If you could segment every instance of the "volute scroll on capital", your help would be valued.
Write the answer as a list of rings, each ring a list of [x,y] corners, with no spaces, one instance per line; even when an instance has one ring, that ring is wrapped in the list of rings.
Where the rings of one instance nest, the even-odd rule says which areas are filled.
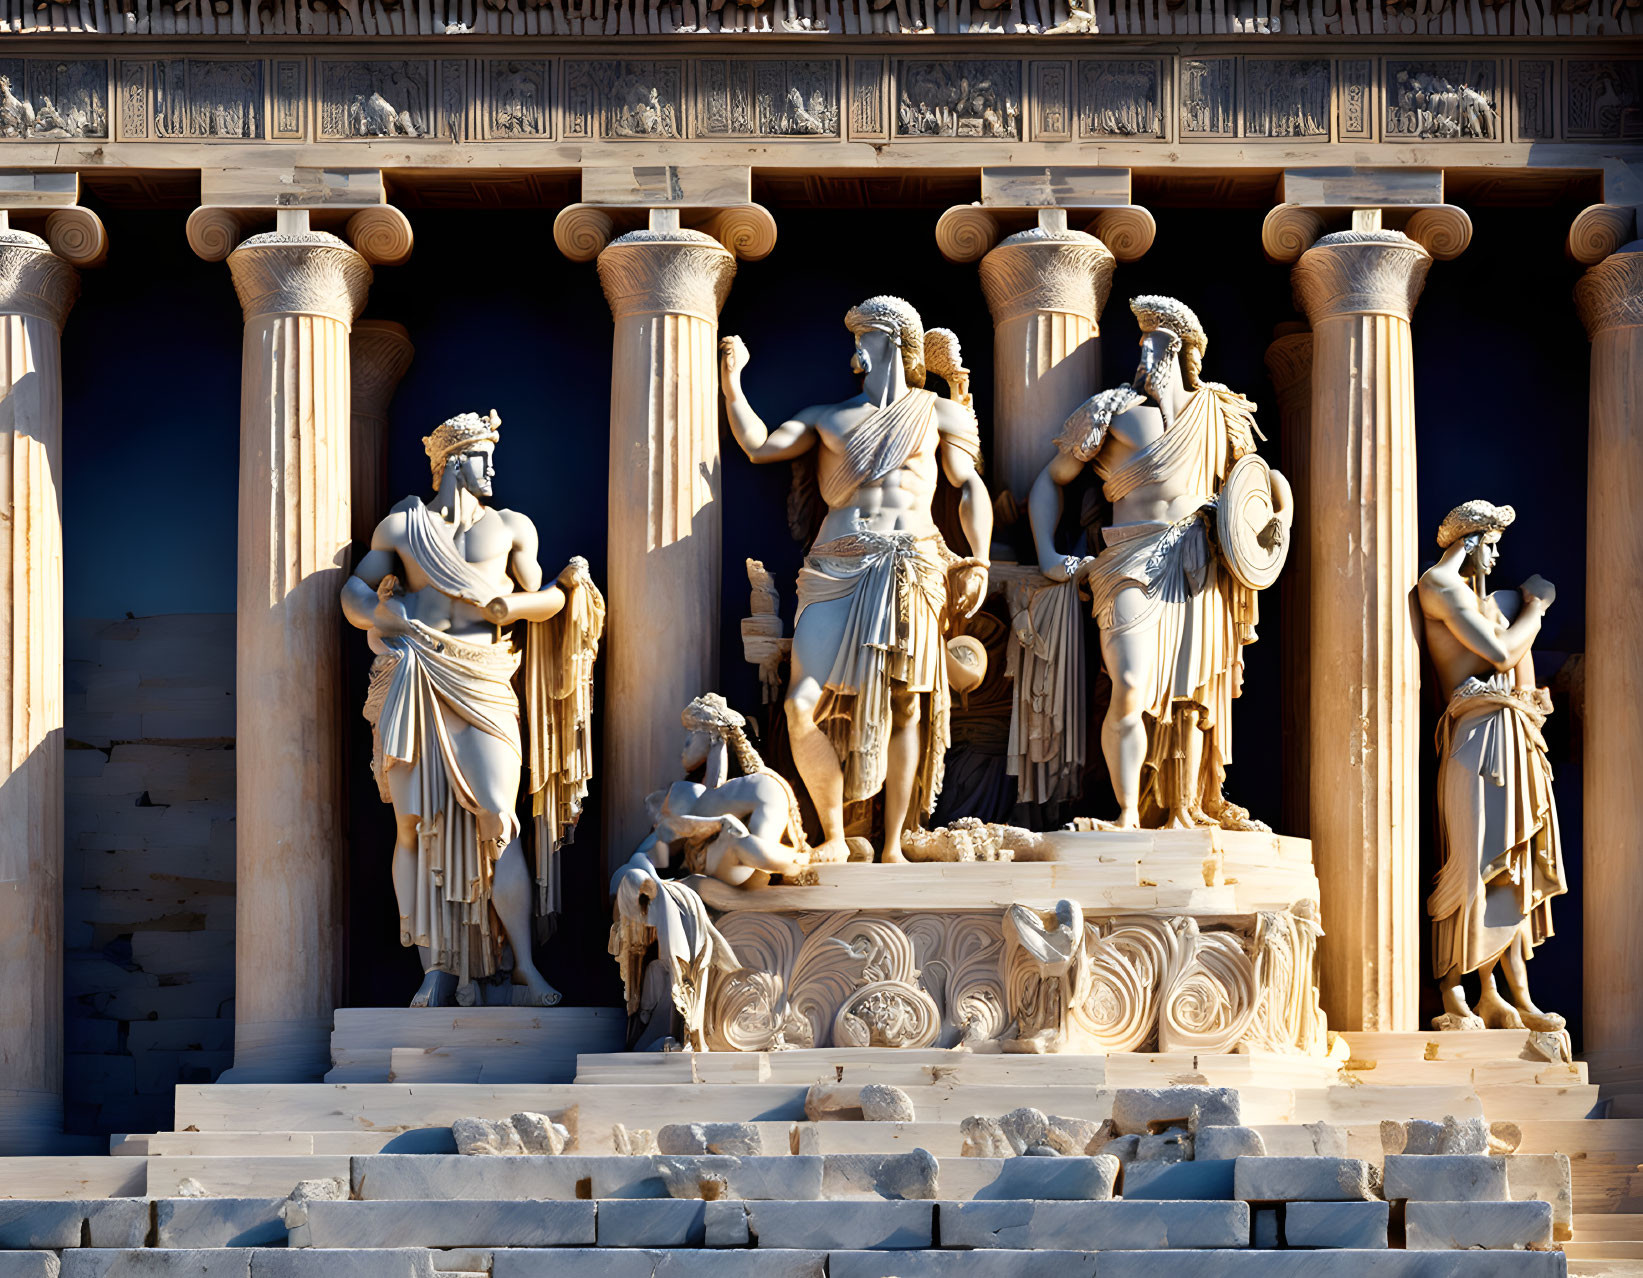
[[[678,224],[689,230],[702,233],[723,245],[739,261],[761,260],[774,250],[778,237],[775,219],[766,207],[755,203],[703,206],[669,205],[615,205],[579,203],[566,206],[555,218],[553,232],[556,245],[565,256],[578,262],[593,261],[610,245],[621,240],[632,230],[644,228],[653,211],[678,217]]]
[[[1303,254],[1291,273],[1296,301],[1315,327],[1323,320],[1343,315],[1390,314],[1409,321],[1434,258],[1420,243],[1399,231],[1377,231],[1343,231],[1326,235]]]
[[[40,319],[60,330],[80,291],[80,274],[68,261],[52,252],[46,240],[27,231],[0,230],[0,315],[20,315]]]
[[[617,238],[598,254],[597,270],[614,319],[643,314],[689,314],[715,324],[736,272],[736,257],[714,237],[703,232],[680,228],[661,230],[634,230]]]
[[[374,272],[364,257],[340,238],[328,232],[271,233],[254,235],[228,254],[228,262],[246,322],[268,315],[308,314],[321,315],[351,325],[364,306]]]
[[[1643,238],[1611,254],[1585,272],[1575,286],[1576,305],[1589,337],[1594,339],[1602,332],[1613,329],[1643,327]]]
[[[1599,204],[1589,206],[1576,216],[1568,232],[1567,247],[1570,256],[1578,263],[1588,266],[1595,265],[1634,239],[1638,233],[1637,209],[1626,205]]]

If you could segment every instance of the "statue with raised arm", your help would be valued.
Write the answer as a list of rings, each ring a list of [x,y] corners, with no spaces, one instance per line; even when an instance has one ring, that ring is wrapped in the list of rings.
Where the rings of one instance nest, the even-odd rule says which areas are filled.
[[[1536,946],[1553,934],[1550,901],[1568,890],[1543,725],[1552,708],[1548,692],[1536,684],[1531,648],[1555,595],[1553,585],[1534,574],[1519,589],[1486,593],[1486,579],[1498,560],[1500,534],[1515,520],[1514,508],[1474,499],[1447,514],[1437,536],[1442,555],[1417,583],[1426,641],[1447,704],[1437,733],[1441,868],[1426,907],[1433,921],[1433,965],[1446,1009],[1433,1028],[1562,1030],[1564,1018],[1539,1010],[1530,997],[1525,964]],[[1469,1005],[1461,977],[1478,972],[1481,996]],[[1494,980],[1496,966],[1503,968],[1511,999],[1501,997]]]
[[[495,413],[453,416],[424,439],[436,491],[431,501],[408,496],[383,519],[341,598],[350,623],[367,632],[375,656],[364,714],[373,726],[373,768],[383,800],[393,805],[397,827],[392,873],[403,944],[418,947],[426,977],[411,1005],[432,1006],[472,997],[472,983],[496,972],[504,936],[514,952],[514,977],[533,1006],[560,1001],[532,960],[531,914],[555,912],[559,882],[553,855],[574,830],[592,773],[592,673],[604,619],[604,602],[579,557],[544,589],[536,529],[525,515],[489,506],[500,420]],[[534,821],[535,887],[526,864],[517,805],[527,759]],[[524,659],[525,734],[512,680]],[[509,630],[526,622],[522,654]]]
[[[902,861],[901,834],[930,813],[941,788],[950,701],[945,636],[949,618],[973,616],[986,594],[992,509],[977,467],[981,440],[973,412],[963,402],[965,380],[950,332],[933,329],[929,344],[918,312],[900,297],[876,296],[849,311],[844,321],[855,342],[850,368],[863,378],[861,392],[839,403],[807,407],[771,430],[748,403],[740,382],[749,354],[737,336],[721,341],[722,385],[731,432],[753,462],[777,462],[818,448],[818,486],[828,511],[800,572],[786,711],[794,760],[816,808],[824,836],[814,860],[845,859],[844,804],[884,793],[882,861]],[[931,515],[939,473],[961,490],[960,519],[972,555],[960,559],[948,549]],[[924,387],[927,370],[941,375],[955,394],[949,400]]]
[[[1220,826],[1233,829],[1266,829],[1223,795],[1225,768],[1231,761],[1231,702],[1242,693],[1242,646],[1256,639],[1257,588],[1275,578],[1285,554],[1294,504],[1287,481],[1257,458],[1253,402],[1199,376],[1208,338],[1193,311],[1175,299],[1147,295],[1130,303],[1142,331],[1139,366],[1132,384],[1096,394],[1071,415],[1055,442],[1058,452],[1030,490],[1029,513],[1042,573],[1056,581],[1083,574],[1089,586],[1113,696],[1102,729],[1102,747],[1120,810],[1114,828]],[[1060,555],[1053,542],[1065,488],[1088,464],[1093,466],[1114,513],[1099,556],[1084,562]]]

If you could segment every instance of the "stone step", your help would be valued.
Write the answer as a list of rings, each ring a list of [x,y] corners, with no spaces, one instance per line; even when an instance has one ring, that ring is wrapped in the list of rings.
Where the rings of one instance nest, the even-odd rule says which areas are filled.
[[[1643,1213],[1600,1213],[1576,1212],[1573,1219],[1575,1236],[1581,1243],[1619,1241],[1636,1241],[1643,1246]]]
[[[1534,1036],[1528,1030],[1485,1030],[1460,1033],[1431,1031],[1389,1032],[1345,1030],[1334,1035],[1347,1045],[1350,1059],[1381,1061],[1494,1060],[1535,1059],[1544,1063],[1545,1057],[1533,1046]]]
[[[146,1193],[146,1162],[139,1158],[120,1158],[98,1155],[0,1157],[0,1198],[56,1199],[80,1199],[140,1196]]]
[[[316,1155],[232,1155],[225,1153],[214,1156],[151,1156],[148,1160],[147,1192],[155,1198],[194,1194],[201,1191],[212,1197],[285,1197],[302,1180],[335,1178],[347,1183],[350,1176],[350,1156],[346,1154]]]
[[[381,1008],[339,1009],[331,1038],[332,1070],[326,1077],[330,1082],[411,1081],[494,1083],[563,1083],[574,1078],[578,1054],[620,1051],[626,1035],[626,1014],[622,1008],[573,1008],[485,1007],[437,1009]]]
[[[373,1154],[378,1153],[455,1153],[457,1148],[448,1126],[383,1133],[368,1131],[304,1132],[162,1132],[145,1138],[146,1154],[164,1156],[284,1156]]]

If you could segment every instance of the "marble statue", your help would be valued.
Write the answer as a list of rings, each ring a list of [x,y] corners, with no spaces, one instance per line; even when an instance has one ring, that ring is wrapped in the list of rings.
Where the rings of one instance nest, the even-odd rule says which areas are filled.
[[[532,1005],[553,1005],[560,997],[531,960],[531,906],[551,914],[558,891],[553,854],[573,831],[591,774],[592,669],[603,627],[604,602],[579,558],[543,589],[536,530],[528,517],[489,505],[500,420],[494,413],[453,416],[424,439],[436,491],[430,502],[413,495],[393,507],[373,533],[371,547],[343,589],[342,605],[349,622],[368,633],[375,660],[364,714],[373,726],[373,768],[383,800],[392,804],[397,825],[392,874],[404,945],[417,945],[426,975],[412,1006],[438,1005],[472,996],[472,983],[497,971],[503,937],[513,950],[514,976]],[[536,892],[525,859],[517,808],[521,775],[528,757],[535,830]],[[521,731],[521,706],[511,683],[523,660],[528,753]],[[522,654],[507,629],[515,622],[528,622]]]
[[[750,355],[738,336],[721,341],[722,386],[732,433],[752,461],[781,462],[818,447],[818,483],[828,511],[800,573],[786,710],[794,760],[818,813],[823,835],[815,860],[845,860],[844,804],[884,793],[882,860],[902,861],[901,835],[929,814],[940,791],[950,704],[945,633],[950,618],[973,616],[986,594],[992,509],[977,467],[981,439],[974,414],[962,400],[968,386],[950,334],[934,329],[928,342],[919,314],[903,299],[879,295],[850,310],[844,320],[856,343],[850,367],[863,378],[861,392],[839,403],[808,407],[771,430],[748,403],[740,381]],[[960,519],[972,556],[953,556],[936,527],[931,511],[940,471],[961,491]],[[924,386],[929,370],[943,377],[955,397],[943,398]]]
[[[1041,572],[1056,582],[1080,576],[1088,583],[1113,694],[1102,729],[1102,746],[1120,811],[1114,828],[1214,826],[1265,829],[1223,796],[1225,769],[1231,760],[1231,702],[1242,692],[1242,646],[1255,640],[1257,593],[1232,555],[1245,541],[1211,536],[1210,525],[1235,464],[1255,452],[1254,404],[1223,386],[1199,377],[1208,337],[1193,311],[1174,299],[1148,295],[1130,304],[1142,329],[1139,366],[1132,384],[1096,394],[1070,416],[1056,441],[1057,455],[1035,480],[1028,503]],[[1062,489],[1077,477],[1092,462],[1114,511],[1100,555],[1083,561],[1058,554],[1053,539],[1062,509]],[[1294,511],[1288,481],[1271,470],[1265,517],[1251,544],[1272,563],[1280,563]]]
[[[1006,989],[1013,1018],[1013,1034],[1002,1041],[1004,1051],[1030,1053],[1055,1052],[1065,1043],[1072,1012],[1087,994],[1086,932],[1083,911],[1076,901],[1062,899],[1047,913],[1019,903],[1011,905],[1004,915]]]
[[[765,764],[745,733],[746,720],[717,694],[707,694],[692,701],[681,714],[686,736],[681,762],[686,774],[702,769],[702,781],[682,780],[650,799],[656,810],[655,827],[636,852],[659,870],[672,869],[676,855],[687,872],[709,875],[733,886],[756,887],[767,883],[772,875],[795,876],[810,863],[797,798],[788,782]],[[731,755],[743,774],[730,777]]]
[[[1550,901],[1568,890],[1543,725],[1552,708],[1548,691],[1536,685],[1531,648],[1557,592],[1537,574],[1516,589],[1486,593],[1487,578],[1498,560],[1500,535],[1516,518],[1514,509],[1474,499],[1447,514],[1437,536],[1442,555],[1417,583],[1426,641],[1447,702],[1437,735],[1441,868],[1426,907],[1433,921],[1433,963],[1445,1009],[1434,1028],[1562,1030],[1564,1018],[1539,1010],[1530,996],[1525,962],[1552,931]],[[1480,996],[1469,1005],[1461,977],[1474,971],[1479,974]],[[1493,976],[1498,965],[1505,974],[1511,1000],[1501,997]]]

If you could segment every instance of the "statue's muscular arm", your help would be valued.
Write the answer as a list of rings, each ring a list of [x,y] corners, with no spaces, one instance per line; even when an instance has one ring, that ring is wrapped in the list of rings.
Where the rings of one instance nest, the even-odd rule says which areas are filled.
[[[974,458],[962,448],[944,442],[939,451],[943,470],[949,482],[960,489],[960,522],[973,556],[986,564],[989,559],[993,521],[991,500]],[[937,404],[938,428],[949,421],[956,433],[974,432],[970,411],[953,401],[939,400]]]
[[[1423,614],[1428,618],[1441,623],[1459,643],[1503,673],[1515,668],[1529,651],[1541,627],[1541,621],[1551,599],[1529,592],[1530,583],[1525,583],[1523,607],[1504,632],[1483,612],[1470,586],[1458,576],[1428,574],[1418,584],[1418,593]]]
[[[538,560],[539,537],[532,521],[521,513],[498,509],[497,514],[513,534],[513,545],[509,559],[509,573],[521,588],[518,592],[498,596],[485,606],[486,618],[499,626],[522,620],[542,622],[551,619],[562,610],[566,602],[566,592],[559,581],[542,590],[543,571]]]
[[[397,633],[408,625],[405,606],[394,599],[383,599],[378,595],[382,583],[400,571],[398,546],[403,533],[404,517],[396,507],[374,530],[371,547],[343,587],[341,598],[342,610],[349,623],[362,630],[376,629],[385,633]]]
[[[1063,510],[1062,489],[1078,477],[1086,464],[1072,454],[1058,450],[1053,460],[1040,472],[1029,493],[1028,512],[1041,572],[1052,580],[1065,581],[1071,576],[1077,565],[1076,558],[1060,555],[1054,544],[1055,531]]]
[[[748,403],[741,384],[741,374],[751,358],[740,337],[728,336],[720,342],[721,382],[729,425],[738,444],[752,462],[761,463],[789,460],[802,454],[814,446],[817,438],[815,426],[827,410],[826,406],[814,406],[805,409],[773,430],[769,428]]]

